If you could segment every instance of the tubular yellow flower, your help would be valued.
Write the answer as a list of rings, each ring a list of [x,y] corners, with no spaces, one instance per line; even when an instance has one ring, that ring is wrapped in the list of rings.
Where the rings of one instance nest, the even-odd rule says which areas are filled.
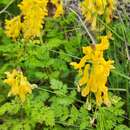
[[[20,34],[21,26],[20,16],[16,16],[18,17],[14,17],[14,18],[10,20],[6,20],[5,23],[5,31],[6,29],[5,33],[7,34],[7,36],[11,37],[15,40],[19,35]]]
[[[9,91],[8,96],[18,96],[23,104],[26,98],[26,96],[29,92],[30,95],[32,92],[32,85],[28,82],[26,77],[25,77],[21,71],[17,71],[15,68],[12,72],[13,73],[8,72],[6,73],[7,77],[8,78],[4,80],[4,83],[8,84],[11,88],[10,93]]]
[[[104,12],[107,5],[107,0],[96,0],[95,3],[96,7],[95,7],[98,12],[99,15],[102,15]]]
[[[22,31],[25,39],[30,39],[28,38],[39,36],[42,28],[42,24],[44,23],[44,19],[46,15],[47,17],[47,8],[46,8],[48,1],[46,0],[24,0],[19,4],[20,10],[21,8],[21,13],[24,17],[23,20],[24,18],[22,25]]]
[[[108,88],[106,87],[107,77],[109,76],[110,72],[110,70],[114,68],[113,65],[113,61],[111,60],[106,61],[103,56],[103,52],[107,49],[108,49],[109,45],[109,39],[108,41],[109,36],[103,36],[102,38],[101,36],[101,41],[100,43],[95,45],[95,47],[90,46],[86,47],[83,47],[83,52],[85,55],[81,60],[79,63],[73,62],[70,64],[76,68],[74,69],[78,69],[80,74],[82,75],[81,79],[79,81],[79,85],[81,88],[81,95],[85,97],[91,92],[95,94],[96,99],[96,103],[97,105],[101,105],[103,103],[107,105],[110,105],[110,103],[108,95]]]
[[[91,65],[87,64],[84,69],[83,76],[80,80],[79,83],[80,87],[81,86],[87,83],[89,78],[89,72],[90,66]]]
[[[98,19],[97,21],[97,17],[99,17],[105,19],[105,22],[108,23],[112,20],[112,16],[114,9],[115,11],[116,6],[116,2],[115,1],[117,0],[83,0],[85,1],[81,2],[80,7],[81,7],[81,11],[84,17],[85,17],[85,21],[86,21],[91,24],[91,28],[92,30],[96,30],[97,28],[97,24],[99,24]]]
[[[20,8],[21,12],[19,16],[17,16],[10,20],[6,20],[5,28],[6,30],[6,34],[10,37],[14,39],[16,39],[20,34],[21,33],[23,37],[27,40],[31,38],[38,37],[40,36],[42,28],[43,28],[44,21],[46,16],[48,16],[48,3],[50,2],[56,6],[56,10],[54,16],[54,18],[56,18],[63,14],[64,12],[63,8],[63,4],[61,0],[22,0],[22,2],[17,6]]]
[[[97,14],[96,13],[96,9],[94,5],[94,1],[92,0],[84,0],[80,5],[83,16],[84,14],[85,20],[85,21],[89,22],[89,24],[90,22],[94,30],[96,26],[96,18]]]

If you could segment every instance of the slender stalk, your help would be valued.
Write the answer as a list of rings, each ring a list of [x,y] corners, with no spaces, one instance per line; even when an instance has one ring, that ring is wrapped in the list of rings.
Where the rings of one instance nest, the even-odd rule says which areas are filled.
[[[75,11],[71,8],[68,9],[75,14],[77,16],[85,30],[90,38],[92,42],[92,44],[96,44],[96,40],[95,39],[90,32],[89,29],[88,29],[83,21],[76,11]]]
[[[118,88],[109,88],[110,91],[121,91],[124,92],[122,91],[126,92],[127,90],[126,89]]]
[[[130,77],[117,71],[116,70],[112,70],[112,74],[113,73],[119,76],[128,80],[130,80]]]
[[[4,13],[8,8],[15,0],[11,0],[5,7],[6,8],[3,8],[0,12],[0,14]]]
[[[100,23],[101,21],[101,24],[105,26],[106,28],[112,32],[114,33],[112,34],[114,34],[122,41],[124,41],[123,37],[121,36],[115,31],[105,23],[104,22],[104,21],[97,17],[97,19]]]

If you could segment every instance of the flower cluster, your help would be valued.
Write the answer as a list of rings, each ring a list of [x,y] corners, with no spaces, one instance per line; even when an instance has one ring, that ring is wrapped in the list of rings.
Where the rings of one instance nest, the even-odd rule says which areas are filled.
[[[27,39],[37,37],[40,35],[42,27],[43,27],[45,16],[49,15],[48,14],[47,5],[49,1],[50,0],[24,0],[17,6],[20,8],[21,12],[19,16],[17,16],[10,20],[6,20],[5,23],[5,31],[7,35],[15,40],[20,34],[21,33],[25,39]],[[59,17],[62,13],[63,15],[63,6],[61,2],[58,1],[60,0],[53,0],[51,1],[56,7],[56,11],[54,17]]]
[[[23,16],[22,29],[23,35],[25,39],[29,39],[31,37],[39,36],[42,28],[42,24],[44,23],[44,19],[46,15],[47,17],[47,7],[46,9],[47,4],[47,0],[24,0],[17,6],[19,6],[21,11],[21,15]]]
[[[112,18],[113,11],[115,10],[116,6],[116,0],[85,0],[81,3],[80,7],[81,7],[82,14],[84,15],[86,21],[90,23],[92,28],[92,30],[96,30],[97,26],[97,18],[100,17],[98,16],[103,17],[103,19],[104,19],[106,23],[110,23],[110,22]]]
[[[79,81],[79,85],[81,88],[81,92],[82,96],[86,96],[91,92],[93,92],[94,93],[96,97],[96,101],[97,105],[99,105],[103,103],[107,105],[110,105],[110,103],[108,95],[108,89],[106,85],[107,81],[107,77],[109,76],[110,72],[111,69],[114,68],[112,64],[113,64],[113,61],[111,60],[106,61],[103,56],[103,52],[109,47],[109,42],[108,37],[110,36],[102,36],[101,39],[101,43],[92,46],[84,47],[83,48],[83,52],[85,55],[81,60],[79,63],[73,62],[70,64],[74,66],[74,68],[79,70],[79,74],[83,76],[82,77]]]
[[[5,28],[5,32],[7,35],[8,36],[13,38],[14,39],[20,35],[20,31],[22,26],[21,25],[21,21],[20,16],[18,16],[14,17],[14,18],[10,20],[6,20],[5,23],[6,24]]]
[[[15,68],[12,72],[13,73],[7,72],[6,71],[7,79],[4,80],[4,83],[7,83],[11,88],[10,93],[9,91],[8,96],[18,96],[21,100],[22,104],[25,100],[26,98],[26,96],[29,92],[30,95],[32,92],[32,88],[33,88],[31,84],[29,83],[27,79],[23,74],[21,71],[17,71]]]

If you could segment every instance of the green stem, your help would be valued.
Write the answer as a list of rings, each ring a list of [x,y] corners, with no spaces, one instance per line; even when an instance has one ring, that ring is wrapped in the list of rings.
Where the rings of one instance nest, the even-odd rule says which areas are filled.
[[[8,8],[15,0],[11,0],[5,7],[6,8],[3,8],[0,12],[0,14],[4,13]]]

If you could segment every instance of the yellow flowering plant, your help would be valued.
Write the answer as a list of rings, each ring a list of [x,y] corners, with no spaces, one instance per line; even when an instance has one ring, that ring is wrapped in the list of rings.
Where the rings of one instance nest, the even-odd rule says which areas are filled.
[[[82,75],[82,76],[78,83],[81,88],[81,95],[85,97],[91,92],[92,92],[95,94],[96,98],[96,102],[98,106],[102,104],[103,103],[107,105],[108,106],[110,105],[110,101],[108,95],[108,89],[106,85],[107,81],[107,77],[109,76],[110,72],[110,70],[114,68],[113,63],[115,61],[109,60],[105,60],[103,55],[104,51],[108,49],[109,45],[109,42],[108,37],[110,36],[102,36],[101,38],[101,42],[98,44],[86,47],[83,47],[83,52],[85,55],[80,61],[79,63],[73,62],[70,64],[75,67],[74,68],[79,70],[79,74]]]
[[[48,11],[47,7],[49,0],[22,0],[22,1],[18,6],[20,9],[21,13],[17,16],[10,20],[6,20],[5,23],[5,30],[6,34],[14,40],[21,34],[23,35],[23,38],[27,40],[31,38],[39,37],[41,34],[41,30],[42,30],[46,15],[47,17],[48,15]],[[63,8],[63,3],[61,1],[57,0],[52,0],[51,2],[56,6],[56,10],[54,16],[54,18],[56,18],[60,16],[64,13]]]
[[[45,0],[24,0],[18,5],[21,11],[21,15],[23,16],[22,29],[23,35],[25,39],[28,39],[32,37],[40,36],[41,31],[42,27],[42,24],[44,24],[44,19],[46,15],[47,17],[47,7],[46,9],[47,3],[49,1]]]
[[[6,10],[4,13],[0,13],[1,17],[0,40],[0,88],[1,92],[0,97],[0,130],[58,130],[83,130],[87,129],[96,130],[125,130],[128,128],[123,124],[124,120],[124,116],[130,117],[128,111],[129,113],[129,76],[130,69],[127,58],[129,58],[127,40],[123,43],[124,37],[129,38],[128,33],[124,32],[126,26],[117,21],[108,25],[110,30],[105,29],[101,32],[97,34],[97,30],[90,31],[87,25],[83,22],[82,17],[78,11],[78,2],[83,1],[87,1],[81,3],[81,10],[86,14],[86,22],[89,22],[93,28],[97,29],[101,26],[98,20],[98,18],[107,25],[112,19],[113,12],[115,7],[113,3],[116,0],[72,0],[68,1],[60,0],[11,0],[4,9],[0,4],[0,8]],[[109,44],[110,35],[102,35],[111,30],[114,33],[110,49]],[[15,16],[9,20],[5,19],[5,31],[7,35],[5,35],[3,27],[4,23],[4,19],[10,16]],[[114,61],[115,61],[116,70],[112,71],[112,74],[110,75],[111,70],[114,69]],[[125,97],[128,99],[125,102],[120,98],[121,97]],[[91,40],[93,45],[86,46],[86,45]],[[77,86],[78,92],[75,88],[75,82]],[[75,69],[75,70],[70,66],[70,62]],[[22,68],[12,70],[15,67]],[[33,88],[38,88],[33,92],[32,94]],[[65,13],[64,17],[58,18]],[[64,11],[63,4],[66,10],[66,12]],[[18,2],[18,8],[15,7]],[[112,57],[113,60],[107,57]],[[127,31],[130,32],[129,27]],[[110,50],[106,53],[105,53],[108,49]],[[12,96],[12,98],[6,96]],[[13,4],[10,2],[14,1]],[[109,92],[108,87],[110,87]]]
[[[85,18],[85,22],[86,21],[91,24],[91,29],[93,30],[97,30],[98,24],[99,23],[97,18],[100,17],[100,18],[102,17],[105,21],[103,22],[108,23],[110,23],[112,19],[113,15],[113,12],[116,8],[116,0],[83,0],[85,1],[81,2],[80,6],[81,10],[82,13]]]
[[[7,77],[8,78],[4,80],[4,83],[8,84],[11,88],[10,93],[9,91],[8,96],[18,96],[20,99],[22,103],[24,103],[26,98],[27,93],[28,94],[31,94],[32,92],[32,88],[33,88],[31,84],[28,82],[27,78],[23,75],[22,71],[19,71],[15,69],[11,72],[6,72]]]

